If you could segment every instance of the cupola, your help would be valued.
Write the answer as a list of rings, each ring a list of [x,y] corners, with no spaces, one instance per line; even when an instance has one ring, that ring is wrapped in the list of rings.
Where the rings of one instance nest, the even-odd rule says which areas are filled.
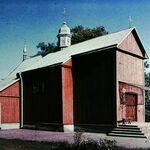
[[[59,32],[57,36],[58,40],[58,46],[62,49],[67,47],[71,45],[71,35],[70,28],[68,27],[66,22],[63,22],[63,23],[60,29],[59,28]]]

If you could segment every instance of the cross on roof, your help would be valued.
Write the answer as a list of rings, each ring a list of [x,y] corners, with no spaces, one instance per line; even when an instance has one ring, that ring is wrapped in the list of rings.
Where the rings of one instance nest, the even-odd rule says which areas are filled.
[[[133,25],[133,21],[130,15],[128,18],[129,24],[129,28],[132,28]]]
[[[66,8],[64,8],[62,15],[63,13],[63,20],[65,23],[67,14],[66,12]]]

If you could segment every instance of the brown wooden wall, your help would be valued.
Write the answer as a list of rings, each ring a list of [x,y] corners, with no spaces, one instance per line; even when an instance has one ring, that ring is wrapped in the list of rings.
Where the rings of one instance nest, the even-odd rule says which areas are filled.
[[[140,58],[129,54],[118,51],[116,52],[117,70],[117,80],[116,84],[117,98],[117,116],[118,120],[121,120],[122,116],[121,114],[122,108],[122,107],[120,104],[119,87],[119,82],[123,82],[130,85],[134,85],[142,87],[144,87],[144,64],[143,59]],[[144,110],[145,109],[144,102],[144,95],[145,94],[141,95],[136,91],[135,90],[135,95],[136,93],[138,98],[137,111],[137,121],[139,122],[143,122],[145,117]],[[132,90],[127,88],[126,91],[128,91],[128,93],[132,93],[134,91]],[[143,100],[142,104],[139,104],[139,101]],[[140,88],[139,90],[141,90]],[[134,53],[134,50],[133,51]]]
[[[143,60],[125,53],[117,51],[117,80],[120,81],[126,82],[128,83],[132,83],[140,85],[144,85],[144,67]]]
[[[46,124],[53,123],[62,123],[62,111],[61,92],[62,94],[61,87],[61,67],[51,67],[51,68],[35,70],[33,71],[27,72],[23,74],[24,90],[24,117],[24,124],[36,124],[40,123],[43,124],[48,123]]]
[[[115,51],[111,50],[107,50],[109,51],[102,51],[100,52],[83,55],[76,57],[73,58],[73,77],[74,107],[74,123],[77,124],[88,124],[105,125],[103,124],[112,125],[115,121],[115,88],[115,55]]]
[[[131,53],[142,57],[145,56],[142,52],[134,36],[132,32],[121,42],[121,44],[117,47],[120,49]]]
[[[11,85],[2,91],[0,93],[0,98],[1,110],[0,114],[1,112],[1,122],[4,123],[19,123],[20,119],[19,117],[20,115],[19,103],[20,103],[19,81],[17,81],[17,82]]]

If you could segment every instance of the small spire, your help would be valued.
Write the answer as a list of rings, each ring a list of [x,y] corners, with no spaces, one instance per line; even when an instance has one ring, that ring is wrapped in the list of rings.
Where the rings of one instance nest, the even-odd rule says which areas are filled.
[[[26,44],[25,43],[23,50],[23,61],[27,59],[28,57]]]
[[[132,28],[133,26],[133,21],[130,15],[128,18],[129,24],[129,28]]]

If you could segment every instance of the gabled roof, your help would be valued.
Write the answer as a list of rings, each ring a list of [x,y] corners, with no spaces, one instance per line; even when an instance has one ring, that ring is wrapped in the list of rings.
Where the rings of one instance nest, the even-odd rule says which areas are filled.
[[[62,50],[55,53],[51,53],[40,59],[39,60],[38,62],[25,70],[23,71],[27,71],[32,70],[49,66],[66,62],[69,59],[73,56],[75,55],[87,53],[96,50],[105,50],[108,48],[112,47],[117,47],[123,40],[123,39],[127,37],[127,35],[131,33],[132,32],[136,33],[136,37],[139,41],[141,49],[146,53],[142,44],[138,36],[135,28],[129,28],[131,29],[126,29],[121,31],[109,34],[91,39],[77,44],[72,45]]]
[[[49,66],[57,64],[65,63],[68,60],[73,56],[75,55],[87,53],[97,50],[101,51],[102,50],[106,50],[111,47],[117,47],[132,31],[139,43],[139,45],[142,50],[146,54],[145,50],[142,44],[135,28],[129,28],[131,29],[126,29],[121,31],[109,34],[91,39],[77,44],[75,44],[63,49],[63,50],[53,53],[51,53],[43,57],[42,56],[38,56],[28,59],[24,61],[9,74],[4,80],[0,80],[0,91],[6,87],[7,87],[15,81],[17,81],[16,74],[20,72],[23,72],[32,70]]]

